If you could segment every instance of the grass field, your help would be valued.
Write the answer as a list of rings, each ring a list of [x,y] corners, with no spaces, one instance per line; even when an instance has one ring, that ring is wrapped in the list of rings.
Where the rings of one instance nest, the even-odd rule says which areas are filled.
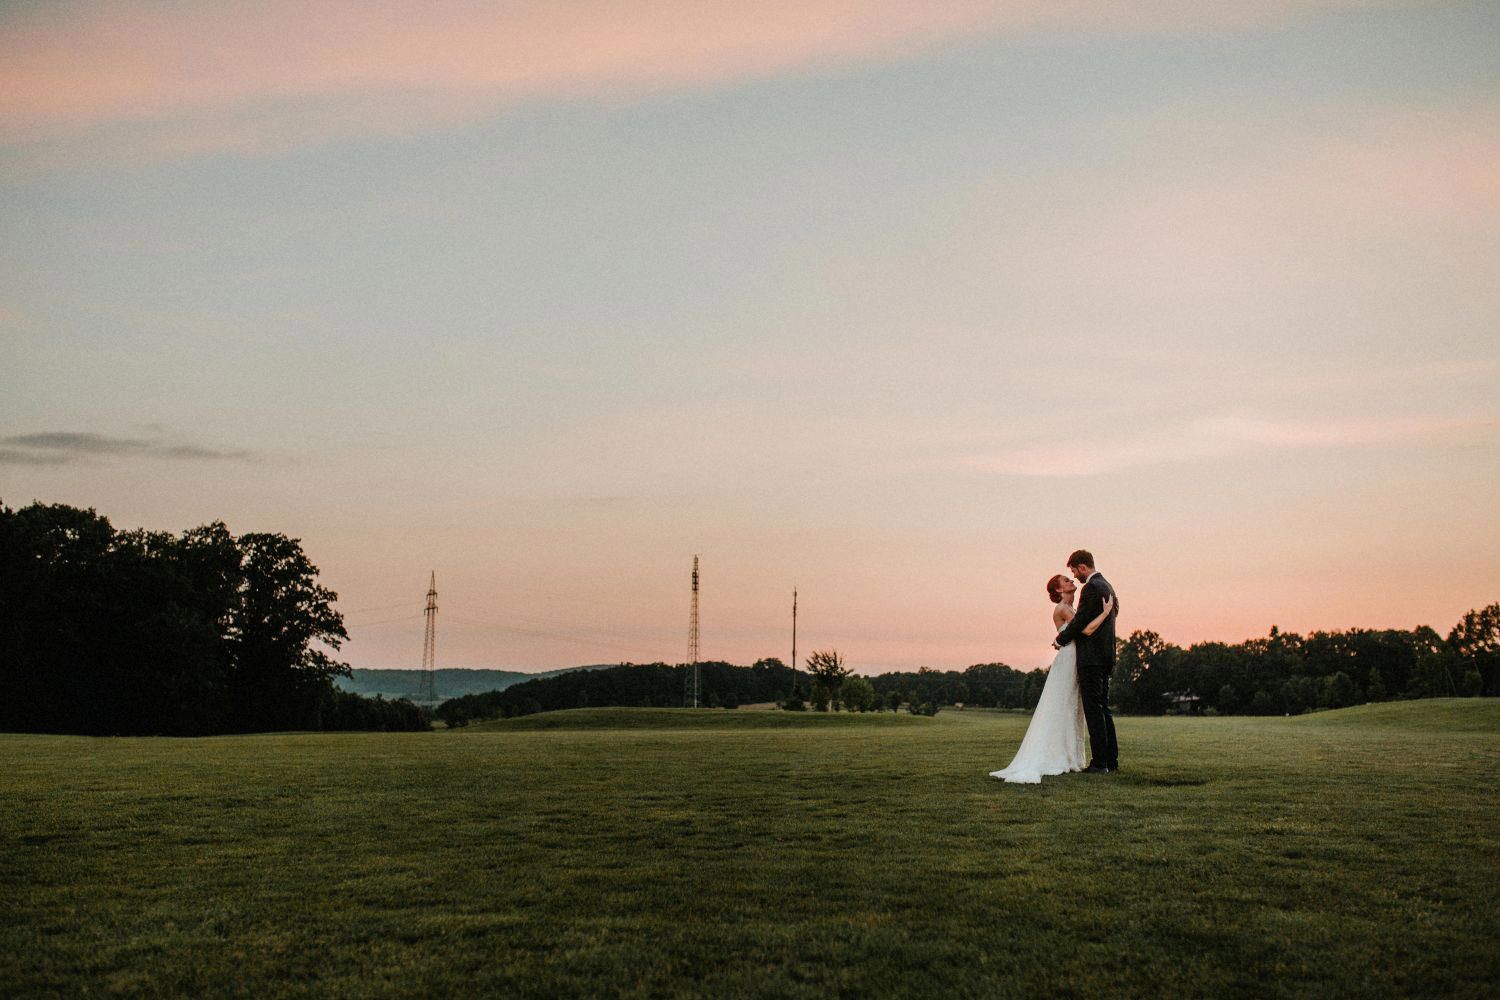
[[[1298,718],[1120,719],[1123,773],[1050,777],[1040,786],[1005,786],[985,774],[1008,763],[1028,719],[1015,714],[952,710],[933,718],[671,710],[581,710],[429,734],[299,734],[186,740],[0,736],[0,992],[7,996],[151,995],[272,996],[1100,996],[1327,997],[1490,996],[1500,968],[1500,701],[1479,699],[1380,705]]]

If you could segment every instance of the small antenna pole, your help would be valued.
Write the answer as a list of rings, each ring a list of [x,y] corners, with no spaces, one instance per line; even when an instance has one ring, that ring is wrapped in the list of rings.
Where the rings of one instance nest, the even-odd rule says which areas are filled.
[[[792,695],[796,694],[797,644],[797,621],[798,603],[797,590],[794,584],[792,612],[792,640],[791,657],[792,679]]]

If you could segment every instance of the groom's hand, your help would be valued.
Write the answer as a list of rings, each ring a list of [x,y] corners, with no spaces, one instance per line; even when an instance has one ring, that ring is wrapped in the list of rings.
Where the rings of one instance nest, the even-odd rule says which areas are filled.
[[[1055,640],[1051,647],[1058,651],[1062,648],[1059,643],[1058,644]]]

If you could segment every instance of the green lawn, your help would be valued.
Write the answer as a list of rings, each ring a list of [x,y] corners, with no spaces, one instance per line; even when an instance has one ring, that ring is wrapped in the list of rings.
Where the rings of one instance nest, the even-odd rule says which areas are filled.
[[[184,740],[0,736],[0,996],[154,995],[319,996],[1102,996],[1327,997],[1488,996],[1500,970],[1500,702],[1490,699],[1380,705],[1293,719],[1119,719],[1124,773],[1051,777],[1040,786],[1006,786],[985,775],[1007,763],[1028,721],[1018,714],[949,710],[932,719],[720,711],[585,710],[426,734],[302,734]]]

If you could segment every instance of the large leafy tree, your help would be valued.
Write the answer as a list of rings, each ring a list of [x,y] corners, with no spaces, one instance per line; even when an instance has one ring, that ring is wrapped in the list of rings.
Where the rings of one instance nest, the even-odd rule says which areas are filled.
[[[339,726],[375,719],[383,728],[406,723],[405,715],[368,711],[335,697],[331,677],[349,670],[329,655],[346,636],[333,593],[317,583],[317,572],[295,540],[269,533],[234,537],[223,523],[215,522],[177,535],[140,530],[119,531],[93,510],[35,503],[18,511],[0,506],[0,728],[97,734],[188,734],[322,726],[328,713]]]
[[[102,712],[116,683],[108,652],[113,638],[109,633],[117,604],[127,597],[110,565],[115,533],[108,520],[95,512],[62,505],[33,504],[18,511],[0,507],[0,677],[0,723],[10,730],[50,729],[67,732],[108,733],[109,720]]]
[[[1477,693],[1500,695],[1500,603],[1493,603],[1481,609],[1469,611],[1453,629],[1448,641],[1457,662],[1457,669],[1465,675],[1471,672],[1477,673],[1481,679]]]
[[[822,709],[827,703],[827,699],[835,699],[834,709],[838,707],[837,700],[843,679],[851,673],[845,665],[842,657],[836,650],[814,651],[805,661],[807,669],[813,679],[815,703]]]
[[[337,594],[317,583],[317,571],[297,541],[280,534],[250,533],[237,539],[241,555],[237,605],[229,621],[235,727],[254,731],[269,728],[319,728],[324,694],[330,689],[333,676],[350,674],[349,666],[332,658],[325,649],[336,651],[348,637],[340,615],[332,606]]]
[[[840,686],[840,698],[847,710],[865,712],[875,707],[876,697],[875,689],[869,679],[863,676],[851,674],[843,679]]]
[[[1111,698],[1122,712],[1154,713],[1165,708],[1164,694],[1171,689],[1172,678],[1166,676],[1170,651],[1180,651],[1166,643],[1159,634],[1149,630],[1137,630],[1119,644],[1115,667],[1111,680]]]

